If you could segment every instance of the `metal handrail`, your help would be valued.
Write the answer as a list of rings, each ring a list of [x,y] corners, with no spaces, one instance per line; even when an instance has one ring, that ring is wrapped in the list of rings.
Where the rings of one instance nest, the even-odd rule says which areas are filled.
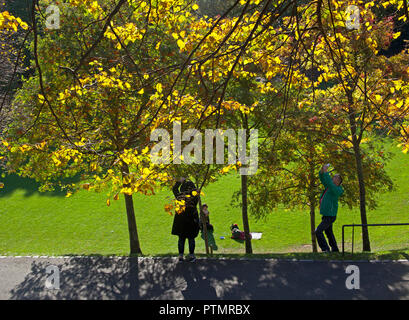
[[[352,242],[352,252],[353,254],[354,235],[354,228],[358,226],[364,227],[364,226],[368,227],[369,226],[401,226],[408,225],[409,227],[409,223],[396,223],[394,224],[353,224],[343,225],[342,228],[342,255],[344,256],[345,251],[344,250],[344,233],[345,227],[352,227],[352,232],[353,237]]]

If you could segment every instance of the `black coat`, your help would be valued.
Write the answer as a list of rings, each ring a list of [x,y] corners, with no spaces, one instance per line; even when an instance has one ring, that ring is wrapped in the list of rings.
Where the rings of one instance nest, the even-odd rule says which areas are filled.
[[[179,188],[182,184],[177,181],[172,190],[175,196],[179,200],[183,199],[186,201],[186,205],[185,210],[181,213],[175,213],[171,234],[185,237],[190,238],[194,238],[198,236],[199,230],[199,217],[197,209],[197,204],[199,199],[199,195],[193,196],[190,191],[190,197],[185,199],[184,195],[187,192],[182,192],[185,190],[179,190]]]

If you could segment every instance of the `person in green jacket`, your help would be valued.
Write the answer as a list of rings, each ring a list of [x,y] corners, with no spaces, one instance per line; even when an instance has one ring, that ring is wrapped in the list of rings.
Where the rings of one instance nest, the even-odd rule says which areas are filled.
[[[336,219],[338,208],[338,200],[344,191],[341,185],[342,183],[342,178],[340,174],[336,174],[331,179],[328,169],[329,165],[324,165],[319,172],[319,178],[325,188],[320,197],[320,213],[322,216],[322,222],[318,226],[315,231],[318,243],[318,244],[323,252],[329,252],[330,250],[323,233],[325,232],[330,246],[333,252],[339,252],[336,240],[333,231],[332,226]]]

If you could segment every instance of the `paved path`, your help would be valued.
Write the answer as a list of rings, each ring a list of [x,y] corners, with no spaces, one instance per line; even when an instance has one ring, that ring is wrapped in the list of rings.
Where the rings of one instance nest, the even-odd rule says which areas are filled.
[[[173,300],[190,299],[208,300],[257,299],[265,300],[276,299],[409,299],[409,262],[350,262],[259,260],[199,259],[194,263],[185,262],[179,263],[176,258],[77,257],[63,258],[0,257],[0,299],[169,299]],[[345,270],[349,264],[359,266],[360,278],[360,290],[348,290],[345,285],[348,275]],[[46,274],[46,269],[50,266],[56,266],[60,272],[60,289],[47,289],[45,285],[47,277],[55,273]]]

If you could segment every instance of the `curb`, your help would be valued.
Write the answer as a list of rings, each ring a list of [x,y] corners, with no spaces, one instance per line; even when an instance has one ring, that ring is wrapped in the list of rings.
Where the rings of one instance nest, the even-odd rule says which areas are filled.
[[[222,257],[218,258],[212,257],[196,257],[197,260],[229,260],[252,261],[271,261],[278,262],[282,261],[287,262],[319,262],[342,263],[361,263],[365,262],[374,263],[389,263],[393,262],[398,263],[405,262],[409,262],[409,259],[387,260],[324,260],[302,259],[288,259],[266,258],[236,258]],[[82,255],[78,256],[39,256],[0,256],[0,259],[7,259],[11,258],[20,259],[24,258],[33,259],[62,259],[85,258],[110,258],[123,259],[134,258],[127,256],[86,256]],[[162,257],[157,257],[148,256],[144,257],[136,257],[140,260],[146,260],[153,259],[151,260],[168,259],[170,258],[176,260],[179,258],[174,256]]]

